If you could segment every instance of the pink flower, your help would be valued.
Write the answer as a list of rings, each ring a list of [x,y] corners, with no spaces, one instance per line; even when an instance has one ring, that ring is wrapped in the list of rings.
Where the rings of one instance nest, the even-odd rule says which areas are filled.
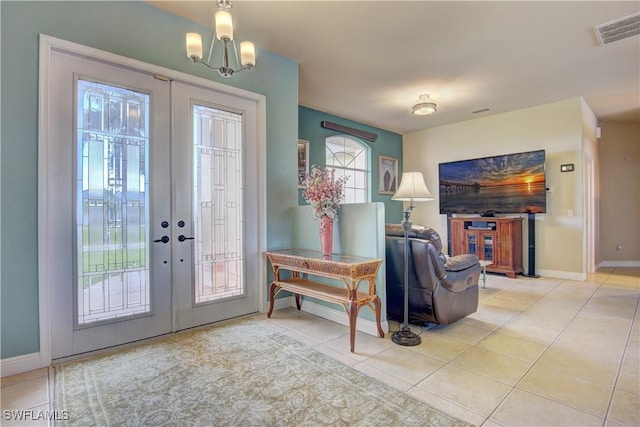
[[[312,207],[315,218],[320,218],[327,216],[335,220],[337,217],[337,212],[342,201],[344,185],[348,177],[335,178],[335,169],[319,168],[313,165],[310,173],[305,178],[305,188],[302,193],[305,199]]]

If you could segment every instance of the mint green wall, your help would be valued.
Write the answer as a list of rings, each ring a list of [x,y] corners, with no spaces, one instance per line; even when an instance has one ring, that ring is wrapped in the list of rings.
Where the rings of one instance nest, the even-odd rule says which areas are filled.
[[[185,52],[185,32],[199,31],[205,40],[210,40],[211,30],[138,1],[124,2],[52,2],[4,1],[0,1],[2,61],[1,68],[2,145],[1,150],[1,308],[1,358],[39,352],[38,261],[37,163],[38,159],[38,34],[45,34],[183,72],[218,81],[265,95],[267,100],[267,241],[268,249],[286,248],[291,244],[289,209],[297,205],[296,164],[298,112],[298,68],[295,62],[263,50],[257,39],[257,66],[253,70],[243,72],[230,79],[222,79],[216,73],[190,63]]]
[[[399,179],[402,175],[402,135],[332,115],[306,107],[299,106],[298,126],[299,138],[310,142],[309,165],[325,166],[325,149],[324,142],[327,137],[335,135],[342,135],[341,133],[321,127],[321,122],[325,120],[342,125],[377,134],[378,138],[374,143],[352,137],[370,147],[371,182],[371,202],[382,202],[385,206],[385,222],[398,223],[402,221],[402,202],[391,201],[391,195],[378,194],[379,183],[378,164],[378,155],[384,155],[399,159],[398,169]],[[300,205],[307,204],[302,196],[302,190],[298,191],[298,201]]]
[[[343,205],[338,212],[338,220],[334,223],[333,246],[333,253],[381,259],[385,259],[385,204],[379,203],[360,203]],[[292,247],[308,250],[320,251],[320,243],[318,227],[318,220],[314,218],[312,209],[308,206],[299,206],[292,209]],[[386,322],[386,273],[384,262],[378,270],[376,282],[377,295],[381,298],[381,320]],[[312,298],[304,297],[330,309],[345,312],[342,307],[334,303],[329,303]],[[358,316],[375,322],[374,311],[366,309],[360,312]],[[325,282],[333,286],[343,286],[333,279],[326,280],[314,276],[313,280]],[[366,283],[362,283],[360,291],[367,292]]]

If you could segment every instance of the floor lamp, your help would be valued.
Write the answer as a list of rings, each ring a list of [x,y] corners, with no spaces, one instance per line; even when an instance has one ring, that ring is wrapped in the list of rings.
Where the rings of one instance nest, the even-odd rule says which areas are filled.
[[[422,172],[404,172],[397,192],[392,196],[392,200],[409,201],[409,205],[404,212],[404,218],[402,222],[404,231],[404,322],[401,329],[392,334],[392,341],[397,344],[405,346],[415,346],[420,344],[421,340],[419,336],[410,330],[408,323],[408,307],[409,293],[408,289],[409,247],[409,242],[408,235],[412,225],[410,219],[414,201],[427,201],[434,200],[426,186]]]

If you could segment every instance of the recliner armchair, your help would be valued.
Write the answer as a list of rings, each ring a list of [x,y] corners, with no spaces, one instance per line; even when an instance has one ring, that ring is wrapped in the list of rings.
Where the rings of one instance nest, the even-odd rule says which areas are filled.
[[[451,323],[476,311],[478,306],[478,285],[481,269],[477,256],[471,254],[448,257],[441,253],[442,245],[439,234],[430,228],[413,225],[409,233],[409,315],[409,323],[432,323],[444,325]],[[385,224],[387,313],[390,318],[402,322],[404,318],[404,254],[405,246],[403,224]]]

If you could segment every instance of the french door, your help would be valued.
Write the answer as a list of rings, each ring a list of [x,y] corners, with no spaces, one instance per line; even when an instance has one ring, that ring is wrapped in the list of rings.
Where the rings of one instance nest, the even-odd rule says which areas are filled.
[[[258,150],[248,149],[258,138],[256,101],[183,82],[155,78],[152,74],[55,50],[50,56],[46,193],[47,229],[46,249],[50,304],[51,358],[56,359],[134,341],[258,311],[259,256],[258,232]]]
[[[173,81],[172,86],[172,112],[174,124],[172,132],[172,170],[176,178],[173,182],[173,215],[176,221],[173,279],[174,286],[175,328],[180,330],[257,311],[258,265],[255,261],[261,257],[257,236],[258,188],[258,163],[257,150],[245,149],[245,141],[257,140],[256,127],[246,125],[256,121],[256,105],[252,101],[211,91],[194,85]]]

